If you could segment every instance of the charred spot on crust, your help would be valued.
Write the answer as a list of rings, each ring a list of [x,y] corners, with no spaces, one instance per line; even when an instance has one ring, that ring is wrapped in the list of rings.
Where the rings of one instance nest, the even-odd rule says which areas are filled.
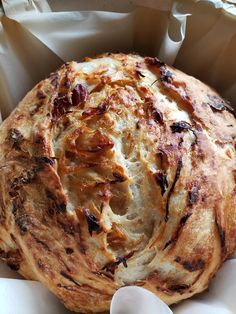
[[[19,250],[11,250],[6,252],[2,250],[0,250],[0,260],[4,262],[13,270],[18,271],[20,269],[20,265],[22,260]]]
[[[35,159],[36,162],[40,164],[48,164],[52,166],[53,166],[54,162],[54,161],[53,159],[46,156],[36,156]]]
[[[65,249],[66,254],[70,255],[74,253],[74,250],[72,248],[68,247],[66,248]]]
[[[55,196],[54,195],[50,190],[46,190],[46,195],[49,199],[54,200],[55,200]]]
[[[185,130],[191,130],[191,126],[188,122],[184,121],[180,121],[178,122],[174,122],[170,127],[172,131],[172,133],[176,133],[177,132],[179,133]]]
[[[160,66],[160,76],[161,74],[160,78],[161,82],[165,83],[169,83],[168,84],[172,82],[173,78],[173,74],[165,67],[167,66]]]
[[[140,77],[145,77],[145,76],[140,70],[136,69],[136,74]]]
[[[136,127],[136,129],[140,129],[141,128],[140,125],[140,121],[138,120],[135,125]]]
[[[198,201],[199,187],[195,186],[188,192],[188,202],[189,206],[192,206]]]
[[[185,284],[175,284],[177,285],[172,285],[168,286],[168,289],[171,291],[177,292],[181,294],[185,292],[185,290],[189,289],[190,287],[189,285]]]
[[[116,261],[108,263],[101,269],[107,272],[109,272],[114,275],[116,269],[121,262],[119,261]]]
[[[44,272],[46,270],[46,266],[45,265],[41,259],[38,259],[37,264],[38,268],[42,270]]]
[[[88,226],[88,230],[91,236],[92,236],[93,231],[94,232],[99,233],[101,230],[99,222],[97,218],[86,209],[84,210],[84,214],[86,218]]]
[[[195,137],[195,141],[197,141],[197,137],[196,133],[193,129],[192,127],[188,122],[184,121],[181,121],[173,123],[170,127],[172,131],[172,133],[182,133],[180,132],[190,130],[193,134]]]
[[[165,244],[163,248],[164,251],[169,245],[170,245],[176,242],[177,241],[181,231],[185,224],[192,214],[193,213],[189,212],[187,213],[181,218],[177,229],[174,236],[168,241]]]
[[[178,147],[181,148],[184,140],[183,141],[183,137],[181,137],[178,144]]]
[[[13,128],[9,130],[9,137],[12,141],[17,142],[21,141],[23,138],[23,136],[20,132],[20,131],[14,128]]]
[[[200,270],[204,268],[205,266],[205,261],[199,258],[200,259],[192,260],[193,261],[182,260],[178,255],[175,259],[175,263],[176,262],[182,265],[184,269],[189,270],[187,271],[192,272]]]
[[[218,97],[216,96],[211,95],[207,95],[210,102],[209,103],[209,104],[213,110],[221,111],[225,110],[225,108],[224,101]]]
[[[77,84],[74,88],[72,92],[72,105],[75,106],[79,106],[81,105],[87,100],[88,96],[88,92],[87,88],[83,85],[81,84]]]
[[[225,247],[225,232],[221,227],[220,229],[218,224],[219,234],[220,232],[221,246],[224,247]]]
[[[68,280],[74,283],[75,285],[79,286],[81,285],[70,276],[70,275],[63,271],[60,272],[61,276],[62,276]]]
[[[128,267],[127,262],[127,258],[123,256],[119,257],[117,257],[117,263],[120,263],[118,264],[122,263],[126,269]]]
[[[18,194],[14,195],[14,196],[12,200],[12,212],[14,216],[16,215],[18,210],[21,209],[23,209],[24,199]],[[10,196],[12,196],[11,194]]]
[[[120,264],[122,263],[126,268],[128,267],[127,263],[127,259],[131,258],[133,256],[134,252],[130,252],[130,253],[124,256],[117,257],[116,260],[116,261],[108,263],[101,269],[107,271],[105,272],[109,272],[113,274],[114,274],[116,269],[119,265]]]
[[[19,194],[18,195],[17,191],[13,190],[11,190],[8,192],[9,196],[13,198],[18,196]]]
[[[7,138],[13,145],[13,148],[19,148],[19,144],[23,141],[24,138],[20,131],[15,128],[11,128],[9,131]]]
[[[167,223],[169,216],[169,203],[171,195],[173,192],[176,184],[180,176],[180,174],[183,164],[181,159],[179,159],[177,165],[176,171],[173,183],[169,191],[167,198],[166,207],[166,211],[165,220]]]
[[[47,197],[48,198],[50,202],[49,203],[49,214],[53,215],[55,212],[58,213],[65,213],[66,211],[66,203],[64,202],[58,202],[57,196],[53,194],[50,190],[46,190],[45,192]]]
[[[224,104],[222,100],[217,98],[218,97],[212,96],[208,96],[211,101],[209,104],[210,104],[211,108],[215,109],[213,110],[221,111],[225,110],[225,108]]]
[[[22,175],[16,178],[11,182],[10,187],[11,189],[16,190],[23,186],[25,184],[31,183],[36,177],[37,175],[37,170],[38,169],[34,168],[30,170],[23,171]]]
[[[155,179],[158,185],[159,185],[161,189],[161,193],[163,196],[168,187],[167,175],[164,173],[160,171],[154,174],[155,178]]]
[[[180,133],[184,131],[187,131],[188,130],[192,132],[195,137],[195,144],[197,141],[197,136],[195,130],[194,131],[192,127],[188,122],[184,121],[180,121],[178,122],[174,122],[170,127],[172,131],[172,133]]]
[[[156,57],[146,57],[145,60],[146,63],[152,66],[157,66],[162,67],[160,66],[165,66],[165,63],[161,61]]]
[[[215,222],[216,224],[217,229],[219,234],[221,246],[223,254],[227,253],[226,252],[226,238],[225,231],[216,220]]]
[[[186,214],[180,219],[180,223],[179,224],[181,228],[183,227],[192,214],[193,213],[188,213]]]
[[[66,211],[66,204],[65,203],[61,203],[57,205],[57,211],[63,213],[67,212]]]
[[[155,79],[151,84],[152,87],[158,80],[159,79]]]
[[[125,180],[126,182],[126,178],[122,175],[118,173],[114,172],[113,175],[115,179],[115,180],[110,181],[111,184],[120,183],[124,182]]]
[[[27,226],[28,228],[28,216],[26,215],[23,215],[19,216],[15,218],[15,222],[20,231],[21,236],[22,235],[25,235],[27,233],[28,229]]]
[[[231,105],[229,101],[221,99],[221,98],[215,95],[207,95],[209,100],[209,104],[213,111],[222,111],[227,110],[231,112],[231,113],[235,115],[235,113],[234,109]]]
[[[18,271],[20,268],[20,263],[15,263],[11,261],[7,263],[8,267],[10,267],[10,269],[14,271]]]
[[[163,250],[164,250],[170,245],[174,242],[175,242],[174,238],[172,241],[172,239],[168,241],[167,241],[164,246]]]

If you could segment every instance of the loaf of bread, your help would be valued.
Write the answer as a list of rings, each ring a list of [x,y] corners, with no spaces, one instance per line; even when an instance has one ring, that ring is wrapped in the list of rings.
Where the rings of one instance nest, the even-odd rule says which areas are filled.
[[[236,123],[231,106],[212,89],[199,81],[167,65],[155,58],[144,58],[137,55],[114,54],[108,53],[80,63],[68,62],[32,89],[0,127],[0,258],[26,278],[39,281],[55,294],[71,310],[83,313],[97,313],[109,310],[112,295],[120,286],[131,285],[141,286],[153,292],[168,304],[176,303],[206,289],[225,259],[234,252],[236,244],[236,157],[235,149]]]

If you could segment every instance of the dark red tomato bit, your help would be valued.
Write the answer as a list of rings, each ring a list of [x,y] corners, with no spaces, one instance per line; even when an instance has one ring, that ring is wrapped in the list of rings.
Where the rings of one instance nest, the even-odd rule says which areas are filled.
[[[87,100],[88,96],[88,92],[87,88],[83,85],[81,84],[77,84],[73,90],[72,93],[72,104],[73,106],[77,106],[81,105]]]

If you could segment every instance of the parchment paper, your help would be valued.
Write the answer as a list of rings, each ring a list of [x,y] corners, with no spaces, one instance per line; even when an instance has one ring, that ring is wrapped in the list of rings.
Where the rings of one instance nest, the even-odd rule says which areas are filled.
[[[75,60],[81,60],[85,56],[91,56],[108,51],[120,51],[124,52],[135,51],[143,55],[156,56],[184,71],[199,78],[203,81],[214,87],[236,107],[236,10],[234,6],[217,0],[184,1],[158,0],[115,1],[109,0],[69,0],[65,1],[55,0],[10,0],[2,2],[4,13],[0,8],[0,109],[3,119],[7,116],[26,93],[39,81],[66,61]],[[68,313],[55,297],[38,283],[22,280],[19,276],[0,263],[0,314],[37,314],[42,313],[51,314],[56,313],[61,314]],[[231,314],[236,313],[236,300],[235,296],[236,288],[236,260],[229,260],[224,265],[222,269],[213,281],[209,291],[171,308],[175,314],[199,313],[206,314]],[[134,306],[133,313],[123,312],[127,314],[136,314]],[[148,313],[148,303],[146,307]]]

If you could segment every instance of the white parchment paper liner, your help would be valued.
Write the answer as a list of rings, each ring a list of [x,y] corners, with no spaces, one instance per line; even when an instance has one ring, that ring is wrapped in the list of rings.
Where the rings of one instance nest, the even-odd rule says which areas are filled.
[[[35,84],[61,65],[64,61],[75,60],[80,60],[85,56],[91,56],[108,51],[136,51],[141,54],[157,56],[163,60],[215,87],[222,95],[230,100],[234,106],[236,102],[236,11],[234,6],[217,0],[185,1],[158,0],[136,1],[69,0],[65,1],[55,0],[48,1],[44,0],[16,0],[2,2],[6,17],[0,12],[0,110],[3,118],[7,117],[11,111],[21,99]],[[0,268],[0,314],[36,314],[69,313],[58,301],[53,295],[43,288],[41,284],[18,279],[6,279],[8,278],[21,278],[1,263]],[[236,310],[236,300],[235,296],[236,288],[236,260],[230,260],[225,263],[222,269],[213,281],[208,292],[184,302],[172,308],[174,314],[219,314],[233,314]],[[125,302],[123,305],[125,314],[139,314],[134,301],[133,313],[127,312]],[[146,301],[146,313],[154,313]]]

